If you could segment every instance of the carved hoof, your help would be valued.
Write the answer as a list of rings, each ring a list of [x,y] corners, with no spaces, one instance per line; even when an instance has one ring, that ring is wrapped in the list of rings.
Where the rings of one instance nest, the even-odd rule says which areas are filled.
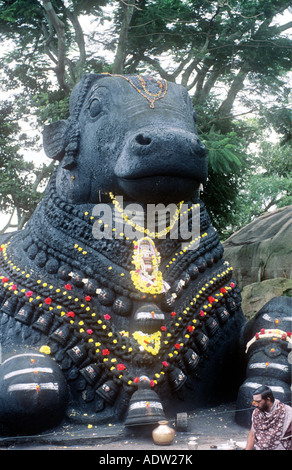
[[[235,419],[238,425],[250,428],[251,424],[251,418],[254,407],[252,406],[253,398],[254,391],[262,385],[266,385],[270,387],[273,393],[275,398],[278,398],[281,402],[285,403],[290,404],[291,400],[291,393],[290,386],[286,383],[280,380],[275,379],[272,377],[267,377],[260,376],[247,379],[241,386],[239,390],[237,399]]]
[[[68,400],[68,391],[66,381],[57,363],[49,357],[37,352],[27,352],[22,354],[17,354],[6,359],[0,366],[0,423],[6,427],[11,432],[17,434],[33,434],[55,426],[63,419]]]
[[[292,304],[291,298],[285,297],[279,297],[271,300],[264,306],[246,326],[243,338],[247,363],[246,374],[246,379],[240,388],[238,393],[236,417],[237,423],[243,426],[249,427],[251,423],[251,417],[253,410],[252,404],[254,391],[261,385],[267,385],[272,389],[274,396],[284,403],[290,404],[291,400],[291,392],[290,388],[291,380],[291,362],[289,359],[289,354],[292,345],[291,332]]]

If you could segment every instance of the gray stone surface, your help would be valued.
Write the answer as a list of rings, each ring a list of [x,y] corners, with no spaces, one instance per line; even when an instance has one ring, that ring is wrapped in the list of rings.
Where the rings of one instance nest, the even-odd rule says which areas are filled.
[[[285,295],[292,296],[292,279],[280,278],[276,278],[274,279],[270,279],[260,282],[253,283],[244,287],[241,292],[242,298],[242,307],[244,315],[248,319],[252,318],[267,302],[273,298]]]
[[[109,455],[117,455],[121,452],[127,452],[137,450],[141,451],[162,452],[191,452],[195,450],[220,450],[226,449],[230,450],[242,448],[245,444],[249,430],[237,424],[234,419],[235,409],[235,403],[228,403],[210,408],[204,408],[188,413],[187,421],[188,425],[186,430],[181,432],[177,431],[175,421],[170,420],[168,424],[176,430],[175,438],[172,444],[167,446],[159,446],[154,443],[150,432],[142,428],[133,428],[128,430],[121,424],[111,424],[99,426],[89,424],[79,425],[64,425],[58,428],[35,436],[0,438],[0,450],[84,450],[111,451]],[[194,448],[190,443],[194,437],[198,447]]]
[[[280,278],[291,278],[292,272],[292,244],[291,240],[292,228],[292,205],[267,213],[258,218],[234,234],[223,243],[225,259],[230,262],[234,270],[234,274],[241,290],[244,286],[269,279]]]

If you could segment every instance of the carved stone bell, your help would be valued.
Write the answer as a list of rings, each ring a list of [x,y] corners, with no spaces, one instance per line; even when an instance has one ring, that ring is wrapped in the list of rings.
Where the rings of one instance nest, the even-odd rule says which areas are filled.
[[[119,391],[119,387],[117,386],[113,380],[108,380],[99,387],[96,391],[96,393],[108,403],[111,405],[113,405],[117,396]]]
[[[170,369],[169,373],[169,377],[171,385],[174,391],[177,391],[183,386],[187,379],[187,377],[182,370],[177,367],[174,367]]]
[[[133,321],[133,328],[136,330],[140,330],[144,332],[150,334],[158,331],[165,321],[165,317],[163,312],[154,304],[145,304],[137,309],[134,316]]]
[[[127,416],[125,422],[125,426],[146,425],[155,424],[162,420],[165,420],[165,416],[164,412],[163,407],[157,394],[154,390],[151,390],[151,386],[149,378],[146,376],[141,376],[139,380],[138,389],[132,396],[130,402]]]
[[[184,362],[186,367],[189,372],[193,372],[197,367],[200,361],[200,357],[199,356],[193,349],[189,348],[184,356]]]

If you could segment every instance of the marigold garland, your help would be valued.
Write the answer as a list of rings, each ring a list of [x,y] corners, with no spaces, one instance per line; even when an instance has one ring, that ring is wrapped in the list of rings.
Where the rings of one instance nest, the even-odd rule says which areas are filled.
[[[141,331],[135,331],[132,336],[138,343],[142,348],[153,355],[157,355],[159,351],[160,347],[161,333],[162,332],[158,331],[152,334],[148,334],[144,333]]]
[[[42,309],[43,303],[60,318],[67,319],[76,332],[92,347],[94,351],[111,373],[128,385],[132,385],[135,381],[123,363],[117,363],[117,359],[114,354],[118,355],[115,346],[119,340],[123,338],[123,345],[121,349],[121,354],[125,353],[130,354],[135,350],[131,337],[135,340],[138,346],[142,346],[145,352],[154,356],[161,355],[160,369],[156,371],[152,384],[157,384],[159,380],[164,378],[164,370],[168,367],[168,363],[163,357],[164,353],[170,359],[177,355],[184,347],[184,342],[175,342],[171,345],[172,336],[170,332],[172,328],[170,323],[167,330],[164,326],[157,332],[152,335],[147,335],[141,332],[134,332],[132,336],[126,331],[115,331],[113,324],[109,333],[107,328],[112,316],[108,314],[100,315],[84,304],[82,299],[75,299],[76,307],[82,307],[87,313],[88,318],[91,318],[90,327],[81,321],[73,310],[65,311],[63,306],[55,302],[53,292],[60,293],[61,289],[37,279],[36,283],[45,287],[49,287],[51,291],[51,297],[46,297],[42,299],[40,295],[35,295],[32,290],[20,288],[6,276],[0,274],[0,278],[4,288],[16,295],[21,293],[27,297],[27,302],[33,302],[36,308]],[[186,307],[182,312],[171,312],[174,331],[188,317],[190,308]],[[235,287],[235,283],[231,282],[214,295],[208,299],[213,304]],[[2,246],[0,252],[7,263],[14,270],[19,272],[20,270],[8,257],[6,249],[10,242]],[[205,290],[211,284],[207,283],[190,301],[189,305],[194,306],[199,301]],[[192,318],[193,326],[188,323],[185,327],[185,343],[194,331],[197,320]],[[66,284],[63,295],[71,299],[72,284]],[[222,279],[233,270],[230,266],[216,276]],[[50,354],[49,346],[43,345],[43,353]],[[206,315],[210,304],[206,304],[201,311]],[[27,279],[31,276],[28,272],[21,271],[22,275]],[[100,342],[93,339],[94,333],[100,338]]]
[[[141,233],[143,233],[147,236],[151,238],[162,238],[166,236],[172,229],[179,218],[181,208],[184,203],[184,200],[179,203],[176,211],[171,222],[168,227],[159,232],[152,232],[139,225],[134,223],[129,217],[129,216],[125,214],[122,208],[112,192],[110,192],[109,195],[115,207],[122,216],[123,220],[137,231]]]

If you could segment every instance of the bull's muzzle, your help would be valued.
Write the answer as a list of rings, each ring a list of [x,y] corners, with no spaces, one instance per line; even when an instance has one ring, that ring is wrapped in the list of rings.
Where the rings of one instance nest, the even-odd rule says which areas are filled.
[[[200,183],[206,182],[207,174],[206,148],[195,133],[172,127],[158,130],[150,128],[145,128],[127,135],[119,157],[115,166],[115,174],[124,192],[135,198],[140,198],[147,193],[147,200],[149,200],[149,193],[155,201],[159,196],[167,200],[169,194],[175,195],[174,199],[183,199],[192,196],[192,192],[196,191]]]

